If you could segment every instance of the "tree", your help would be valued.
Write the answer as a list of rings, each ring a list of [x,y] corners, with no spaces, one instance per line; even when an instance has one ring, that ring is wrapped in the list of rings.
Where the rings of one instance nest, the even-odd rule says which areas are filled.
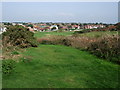
[[[98,25],[97,21],[95,24],[96,25]]]
[[[4,23],[4,25],[12,25],[12,23],[11,23],[7,22],[9,23]]]
[[[33,28],[33,25],[32,24],[28,24],[27,27],[29,27]]]
[[[72,26],[70,25],[66,26],[69,28],[67,29],[72,29]]]

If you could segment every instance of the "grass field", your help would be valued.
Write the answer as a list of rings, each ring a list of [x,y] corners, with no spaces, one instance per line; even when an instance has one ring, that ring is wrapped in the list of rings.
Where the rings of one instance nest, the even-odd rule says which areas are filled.
[[[103,31],[99,32],[92,32],[80,34],[80,36],[84,36],[93,37],[99,37],[109,35],[117,35],[119,33],[116,31],[110,31],[112,32],[108,31]]]
[[[50,35],[61,35],[66,36],[73,35],[74,32],[73,31],[69,32],[71,31],[67,32],[36,32],[34,35],[35,37],[40,38]],[[104,32],[100,31],[102,32],[92,32],[80,34],[78,35],[82,36],[95,37],[99,37],[107,35],[114,35],[119,33],[116,31],[111,31],[113,32],[107,31],[102,31]]]
[[[37,32],[33,35],[38,38],[39,38],[49,35],[62,35],[66,36],[71,35],[75,32],[69,32],[71,31],[67,32]]]
[[[84,51],[80,51],[80,50],[69,47],[56,45],[39,45],[39,47],[35,48],[29,48],[24,52],[22,52],[20,53],[24,55],[22,56],[27,56],[32,58],[32,61],[28,62],[29,63],[20,62],[16,64],[16,67],[14,72],[10,75],[3,75],[3,88],[117,88],[118,86],[118,65],[105,61],[94,56]]]

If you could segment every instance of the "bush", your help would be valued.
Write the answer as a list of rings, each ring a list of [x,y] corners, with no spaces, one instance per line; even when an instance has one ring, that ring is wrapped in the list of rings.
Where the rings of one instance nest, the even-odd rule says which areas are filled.
[[[49,44],[58,45],[62,45],[71,46],[71,42],[69,38],[68,38],[64,36],[60,35],[58,36],[53,36],[49,37],[49,40],[48,38],[44,38],[38,39],[38,42],[42,44]]]
[[[41,44],[52,44],[51,40],[47,38],[41,38],[36,40]]]
[[[7,31],[2,34],[3,46],[18,46],[22,48],[31,47],[37,47],[38,45],[37,41],[36,40],[33,36],[34,36],[34,33],[29,31],[30,30],[22,26],[17,25],[15,26],[11,26],[7,27]]]
[[[81,30],[83,31],[75,31],[74,34],[80,34],[85,33],[85,30]]]
[[[109,61],[114,62],[120,64],[120,55],[119,57],[120,53],[120,44],[119,39],[120,41],[120,36],[116,35],[117,36],[108,36],[104,37],[93,43],[88,47],[88,50],[95,55],[101,58],[109,60]]]
[[[14,51],[10,54],[16,55],[20,54],[18,53],[20,52]]]
[[[84,30],[80,31],[75,31],[74,34],[78,33],[79,34],[87,32],[85,31],[87,30]]]
[[[12,73],[15,67],[15,61],[11,60],[3,60],[2,63],[2,73],[4,74],[8,74]]]
[[[87,37],[81,36],[77,36],[79,37],[72,37],[71,40],[72,40],[71,45],[72,47],[83,50],[86,50],[90,44],[98,40],[95,38]]]
[[[64,36],[51,36],[48,38],[42,38],[38,39],[38,42],[42,44],[47,44],[60,45],[70,46],[76,48],[82,49],[86,49],[90,43],[94,42],[98,39],[94,38],[86,37],[81,36],[83,37],[72,35],[74,36],[66,36],[68,37]]]

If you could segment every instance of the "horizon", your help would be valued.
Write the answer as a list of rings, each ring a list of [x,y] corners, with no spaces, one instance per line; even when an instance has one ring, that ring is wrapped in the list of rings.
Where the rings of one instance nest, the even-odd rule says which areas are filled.
[[[116,2],[58,2],[22,2],[3,2],[2,5],[2,22],[27,22],[36,23],[43,22],[64,23],[102,23],[113,24],[118,23],[118,3]]]
[[[90,22],[92,23],[86,22],[88,23],[84,22],[83,23],[81,22],[29,22],[17,21],[11,22],[7,21],[4,21],[0,22],[1,23],[72,23],[85,24],[85,23],[88,24],[97,24],[95,23],[102,24],[117,24],[115,23],[108,23],[96,22]],[[117,23],[118,23],[118,22],[117,21]]]

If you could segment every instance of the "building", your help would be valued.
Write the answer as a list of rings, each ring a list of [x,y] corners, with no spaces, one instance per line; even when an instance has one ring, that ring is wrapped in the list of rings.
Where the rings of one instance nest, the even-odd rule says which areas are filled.
[[[53,31],[54,31],[58,30],[58,26],[56,25],[52,25],[51,27],[50,25],[50,30]]]
[[[0,27],[0,34],[3,34],[1,33],[6,32],[6,29],[8,28],[4,27]]]

